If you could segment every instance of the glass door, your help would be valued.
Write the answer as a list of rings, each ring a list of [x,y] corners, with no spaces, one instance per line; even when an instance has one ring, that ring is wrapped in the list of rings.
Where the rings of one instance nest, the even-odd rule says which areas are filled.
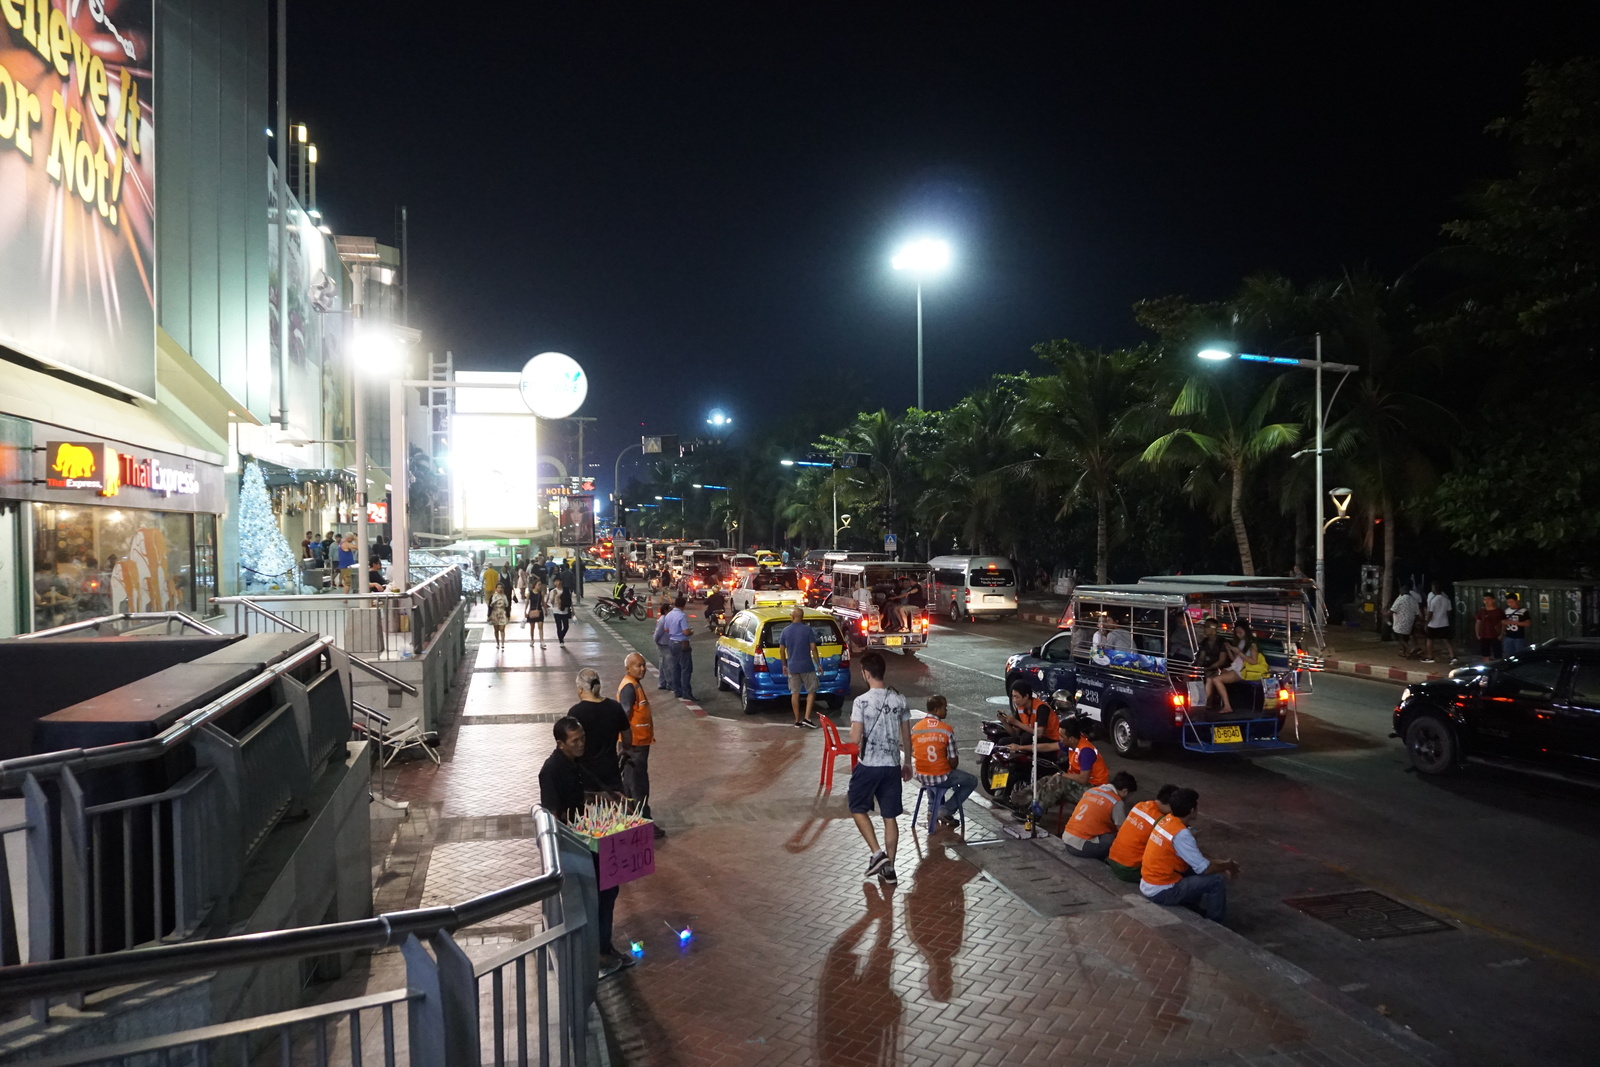
[[[20,605],[25,586],[19,550],[22,542],[19,533],[20,509],[16,504],[0,503],[0,637],[12,637],[21,632],[22,622]]]

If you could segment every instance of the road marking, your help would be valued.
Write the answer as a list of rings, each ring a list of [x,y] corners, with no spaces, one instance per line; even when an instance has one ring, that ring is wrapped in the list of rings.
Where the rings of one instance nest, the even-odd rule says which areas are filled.
[[[1004,676],[955,662],[936,658],[919,651],[918,658],[926,661],[954,667],[983,675],[1004,682]]]

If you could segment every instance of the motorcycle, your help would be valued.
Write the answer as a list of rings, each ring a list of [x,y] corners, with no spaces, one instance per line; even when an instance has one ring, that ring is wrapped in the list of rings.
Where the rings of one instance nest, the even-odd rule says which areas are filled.
[[[727,613],[723,610],[707,611],[706,620],[708,627],[715,638],[719,638],[725,634],[727,622]]]
[[[596,617],[602,621],[609,621],[613,619],[630,617],[643,621],[647,615],[645,606],[633,588],[628,588],[621,599],[610,597],[597,597],[594,609]]]
[[[1027,787],[1032,785],[1034,754],[1028,751],[1013,752],[1007,746],[1028,740],[1001,721],[991,720],[981,724],[985,741],[979,744],[978,780],[985,793],[997,801],[1010,806],[1012,793],[1019,785]],[[1064,764],[1056,755],[1039,752],[1037,775],[1041,779],[1064,770]]]

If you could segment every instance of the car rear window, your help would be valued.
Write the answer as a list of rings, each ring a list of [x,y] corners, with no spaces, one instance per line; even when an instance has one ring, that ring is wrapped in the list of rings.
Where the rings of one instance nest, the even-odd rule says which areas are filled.
[[[1009,569],[975,570],[970,573],[970,587],[1009,587],[1015,585],[1015,575],[1013,570]]]
[[[795,590],[799,588],[796,575],[792,572],[780,574],[759,573],[751,578],[751,588],[755,590]]]
[[[835,623],[830,619],[809,619],[804,621],[812,628],[817,644],[843,644],[843,639]],[[762,647],[776,647],[779,643],[780,636],[784,628],[792,624],[789,620],[768,623],[762,634]]]

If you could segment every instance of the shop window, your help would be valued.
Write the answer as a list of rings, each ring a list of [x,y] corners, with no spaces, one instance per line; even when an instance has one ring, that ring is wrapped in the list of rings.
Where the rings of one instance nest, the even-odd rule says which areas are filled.
[[[215,517],[203,516],[205,541],[197,550],[194,515],[112,507],[35,504],[34,509],[33,596],[35,630],[116,613],[175,610],[195,612],[197,580],[209,580],[212,585],[201,594],[210,596],[215,584]]]

